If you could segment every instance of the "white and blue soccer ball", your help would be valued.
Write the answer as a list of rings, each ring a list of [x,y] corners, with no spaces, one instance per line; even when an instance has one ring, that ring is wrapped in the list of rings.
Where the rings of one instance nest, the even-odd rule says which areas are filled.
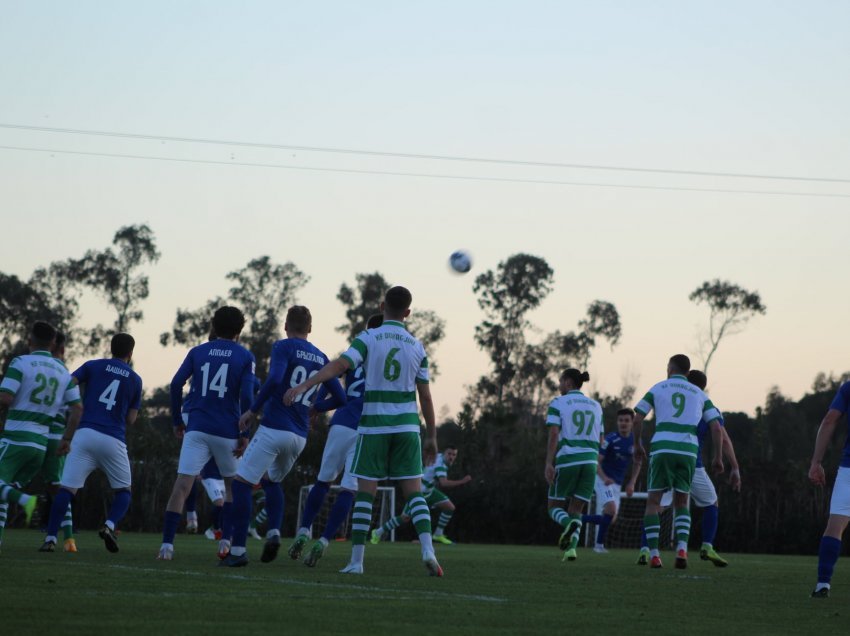
[[[468,273],[471,269],[472,265],[472,259],[469,253],[464,250],[457,250],[450,255],[449,264],[452,270],[457,273],[462,274]]]

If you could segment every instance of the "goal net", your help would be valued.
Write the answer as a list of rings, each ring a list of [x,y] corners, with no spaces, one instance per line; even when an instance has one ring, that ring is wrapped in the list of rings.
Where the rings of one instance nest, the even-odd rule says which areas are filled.
[[[641,545],[642,528],[647,496],[647,492],[635,492],[631,498],[622,493],[616,521],[610,525],[606,534],[605,543],[606,548],[616,548],[639,549]],[[674,531],[672,507],[668,507],[661,515],[661,527],[659,547],[663,549],[674,545],[675,536]],[[595,543],[597,524],[588,523],[583,526],[586,532],[585,539],[585,546],[592,547]],[[597,502],[594,494],[589,506],[590,514],[602,514],[601,506],[597,507]],[[670,541],[664,541],[665,536]]]
[[[396,514],[396,499],[394,487],[379,486],[376,495],[373,506],[373,515],[370,529],[376,528],[383,524]],[[341,486],[333,485],[330,490],[320,511],[313,522],[312,531],[312,536],[319,536],[324,530],[328,517],[329,512],[341,490]],[[307,497],[313,485],[304,485],[299,492],[298,519],[296,528],[300,528]],[[337,531],[336,539],[347,539],[350,531],[350,513]],[[395,529],[388,534],[391,541],[395,540]]]

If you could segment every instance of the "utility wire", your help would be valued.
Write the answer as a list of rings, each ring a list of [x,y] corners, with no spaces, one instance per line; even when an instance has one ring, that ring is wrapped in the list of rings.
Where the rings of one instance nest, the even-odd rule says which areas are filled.
[[[342,148],[263,143],[213,139],[154,135],[92,130],[36,126],[0,123],[0,128],[51,133],[109,137],[117,138],[217,145],[312,152],[371,156],[423,160],[478,163],[484,164],[611,171],[714,177],[833,183],[850,183],[850,179],[742,173],[633,167],[623,166],[518,160],[461,156],[409,153]]]
[[[281,164],[182,158],[98,152],[94,152],[0,145],[0,149],[5,150],[98,157],[148,160],[198,164],[269,168],[360,175],[369,175],[474,181],[550,185],[670,191],[724,193],[758,195],[767,195],[834,198],[850,198],[850,194],[729,189],[641,185],[562,181],[554,180],[506,178],[500,177],[471,176],[425,173],[315,167]]]

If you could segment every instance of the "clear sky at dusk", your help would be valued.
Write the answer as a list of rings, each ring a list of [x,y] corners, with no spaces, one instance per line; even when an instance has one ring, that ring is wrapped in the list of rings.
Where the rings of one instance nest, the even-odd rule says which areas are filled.
[[[543,256],[555,270],[555,291],[531,317],[542,332],[573,329],[591,300],[608,299],[620,310],[624,337],[613,351],[600,346],[589,363],[594,387],[616,393],[626,377],[643,391],[660,378],[671,353],[697,354],[697,335],[708,314],[687,297],[705,279],[722,278],[760,292],[768,312],[721,346],[711,366],[710,393],[721,408],[752,412],[773,385],[795,398],[807,390],[818,371],[850,371],[845,332],[848,311],[847,242],[850,235],[850,4],[843,2],[552,2],[340,2],[2,3],[0,41],[0,204],[4,233],[0,270],[27,278],[37,266],[106,246],[122,224],[149,223],[163,256],[152,269],[144,323],[134,327],[137,368],[149,387],[167,383],[185,352],[159,346],[158,335],[171,327],[176,307],[193,308],[228,289],[224,275],[260,255],[293,262],[312,277],[297,299],[314,311],[314,341],[332,355],[344,348],[344,338],[332,329],[345,318],[335,292],[357,272],[381,271],[390,281],[411,287],[415,307],[433,309],[447,321],[447,337],[433,354],[443,370],[434,387],[436,402],[456,411],[469,385],[488,368],[486,356],[473,344],[473,328],[482,318],[471,289],[474,276],[518,251]],[[64,134],[7,128],[8,124],[302,146],[565,163],[835,179],[843,182],[718,177],[494,164]],[[447,272],[446,258],[461,246],[476,258],[472,274],[460,278]],[[86,297],[81,324],[110,320],[101,301]],[[193,160],[188,162],[99,156],[125,155]],[[765,191],[843,196],[794,196]]]

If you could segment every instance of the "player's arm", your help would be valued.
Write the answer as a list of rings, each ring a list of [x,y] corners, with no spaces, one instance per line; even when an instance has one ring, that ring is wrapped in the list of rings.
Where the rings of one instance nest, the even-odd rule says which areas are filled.
[[[548,483],[551,484],[554,482],[555,476],[554,460],[560,432],[560,427],[552,425],[548,425],[549,433],[547,443],[547,448],[546,461],[544,471],[544,475]]]
[[[0,384],[0,418],[4,423],[6,419],[6,412],[13,401],[20,388],[23,378],[23,372],[18,368],[19,358],[14,358],[10,364]],[[0,423],[0,431],[4,424]]]
[[[317,402],[313,407],[318,412],[324,412],[338,408],[344,405],[347,398],[345,390],[337,377],[334,377],[322,384],[319,390],[324,389],[330,397],[323,401],[321,408],[325,410],[320,410],[320,406]]]
[[[343,374],[350,368],[352,368],[350,360],[343,355],[325,365],[317,374],[298,385],[287,390],[283,398],[284,405],[290,406],[295,400],[300,395],[314,386],[321,383],[323,384]]]
[[[80,423],[83,410],[78,383],[78,377],[74,374],[64,394],[64,402],[68,407],[68,418],[62,438],[56,452],[57,455],[64,455],[70,452],[70,443],[72,438]]]
[[[813,454],[811,460],[808,476],[811,482],[816,485],[824,486],[826,482],[822,461],[834,432],[836,426],[841,418],[842,412],[834,408],[830,408],[823,419],[818,430]]]
[[[258,414],[269,397],[282,386],[284,377],[288,366],[288,361],[282,344],[277,344],[272,350],[269,372],[265,382],[255,398],[249,409],[244,411],[239,421],[239,430],[244,431],[249,430],[256,419]]]
[[[630,497],[634,494],[637,479],[642,469],[643,461],[640,459],[633,457],[632,463],[631,474],[630,478],[626,483],[625,491],[627,496]]]
[[[191,351],[186,357],[171,381],[170,388],[170,397],[172,421],[176,435],[181,438],[185,428],[182,418],[183,388],[186,382],[192,374],[193,364],[192,364]]]
[[[441,477],[437,478],[437,485],[439,489],[448,489],[453,488],[464,485],[470,482],[472,478],[470,475],[467,475],[461,479],[457,480],[452,480],[445,477]]]
[[[125,421],[127,427],[131,427],[135,422],[137,418],[139,410],[135,408],[128,409]]]
[[[646,414],[635,409],[635,415],[633,423],[634,443],[634,457],[633,461],[643,463],[646,458],[646,451],[643,445],[642,438],[642,432],[643,424]]]
[[[723,431],[719,419],[714,419],[708,423],[712,437],[712,472],[717,475],[722,474],[724,470],[723,461]]]
[[[437,453],[436,430],[436,419],[434,406],[429,384],[425,382],[417,382],[416,387],[420,406],[425,422],[426,431],[423,446],[423,458],[427,463],[435,458]]]
[[[741,488],[741,478],[739,466],[731,439],[725,427],[721,427],[722,435],[723,454],[729,462],[731,468],[729,482],[733,490],[739,492]]]

